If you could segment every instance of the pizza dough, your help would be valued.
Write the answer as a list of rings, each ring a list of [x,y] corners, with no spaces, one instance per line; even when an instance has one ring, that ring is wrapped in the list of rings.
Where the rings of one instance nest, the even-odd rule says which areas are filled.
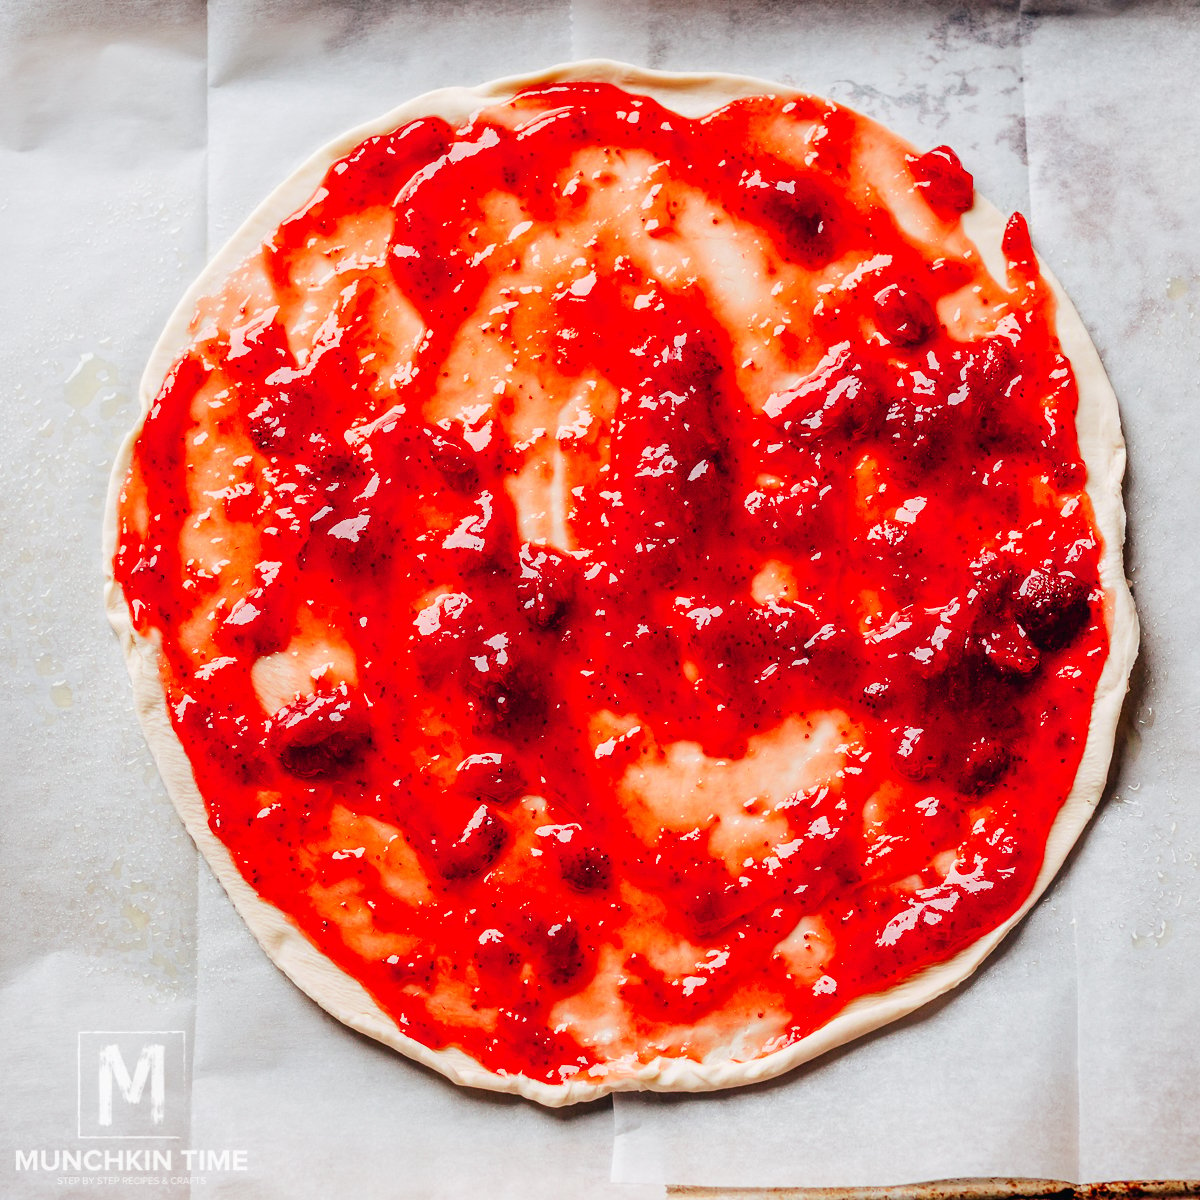
[[[921,156],[853,113],[752,79],[665,75],[594,61],[478,88],[434,92],[327,146],[271,196],[214,260],[171,318],[142,381],[146,424],[130,436],[114,469],[106,532],[109,614],[125,648],[142,723],[180,815],[260,943],[292,980],[340,1020],[461,1082],[562,1105],[627,1088],[702,1090],[766,1079],[911,1011],[966,978],[1046,888],[1100,798],[1136,641],[1136,620],[1121,568],[1123,448],[1114,396],[1076,313],[1014,225],[972,194],[948,151]],[[533,149],[489,181],[445,256],[418,248],[432,217],[410,198],[449,164],[464,179],[496,144],[557,145],[556,120],[583,139],[548,185]],[[1061,458],[1026,462],[1000,410],[973,412],[991,372],[1004,376],[1004,405],[1049,413],[1039,444],[1061,446]],[[704,131],[714,197],[642,140],[655,120],[659,139]],[[912,720],[914,695],[954,712],[960,675],[994,698],[950,732]],[[962,551],[964,512],[994,518],[989,489],[1042,515],[1018,531],[990,529]],[[1040,762],[1002,744],[1024,706]],[[1056,324],[1035,354],[1006,314],[1030,312],[1028,344],[1052,308]],[[336,408],[311,382],[320,362],[347,379]],[[616,84],[634,96],[577,93],[553,86],[574,79]],[[948,502],[936,482],[952,470],[983,482]],[[775,97],[697,127],[686,121],[755,95]],[[943,463],[936,447],[971,436],[977,459]],[[1083,719],[1075,732],[1043,706],[1070,696]],[[892,666],[839,695],[858,659]],[[969,558],[973,587],[929,599]],[[1060,427],[1078,388],[1078,458]],[[496,303],[454,306],[468,276]],[[946,413],[984,422],[985,433],[945,432]],[[922,306],[914,273],[935,279],[937,312]],[[856,617],[837,623],[815,601],[828,593]],[[999,818],[1011,791],[1032,831]],[[893,580],[862,580],[867,548]],[[852,519],[840,540],[804,524]],[[815,324],[790,329],[802,293]],[[968,851],[1006,853],[994,874]],[[866,320],[861,347],[838,321]],[[1043,562],[1025,543],[1076,557]],[[1026,376],[1053,397],[1018,396]],[[443,324],[458,339],[428,353]],[[1055,367],[1054,329],[1072,371]],[[1001,341],[1028,357],[999,363]],[[278,616],[280,579],[295,593]],[[512,610],[496,614],[505,578]]]

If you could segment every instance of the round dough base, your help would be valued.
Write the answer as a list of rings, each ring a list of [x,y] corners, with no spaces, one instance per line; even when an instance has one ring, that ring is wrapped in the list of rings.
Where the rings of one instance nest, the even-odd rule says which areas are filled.
[[[521,1095],[550,1107],[590,1101],[617,1090],[707,1091],[767,1080],[910,1013],[966,980],[1038,900],[1058,871],[1098,805],[1105,786],[1118,721],[1138,643],[1138,622],[1123,569],[1124,513],[1120,492],[1126,457],[1116,399],[1096,351],[1074,307],[1046,267],[1041,266],[1057,300],[1057,333],[1076,376],[1079,395],[1077,434],[1087,473],[1087,490],[1104,543],[1100,571],[1111,648],[1096,690],[1085,748],[1074,784],[1051,830],[1043,863],[1031,895],[1008,920],[950,959],[934,965],[889,990],[857,999],[821,1028],[778,1051],[746,1062],[658,1058],[619,1078],[597,1082],[574,1080],[558,1085],[488,1070],[457,1048],[434,1050],[405,1035],[358,982],[324,956],[281,911],[262,899],[241,876],[224,844],[213,834],[185,752],[172,729],[159,676],[157,645],[134,632],[123,592],[110,573],[117,540],[118,501],[141,424],[127,437],[117,457],[108,492],[103,547],[109,568],[105,596],[108,615],[122,646],[133,685],[138,716],[167,788],[185,826],[266,954],[296,985],[338,1020],[463,1085]],[[188,342],[188,324],[196,302],[262,243],[282,220],[304,204],[331,164],[364,140],[422,116],[438,115],[453,122],[529,86],[553,81],[600,80],[646,94],[686,116],[698,116],[736,98],[758,94],[790,95],[796,92],[765,81],[731,75],[653,72],[604,59],[559,65],[537,74],[508,78],[475,88],[450,88],[427,93],[325,145],[270,194],[212,260],[173,313],[151,355],[140,388],[143,420],[170,366]],[[995,207],[979,197],[963,223],[992,274],[1003,279],[1004,261],[999,247],[1005,221]]]

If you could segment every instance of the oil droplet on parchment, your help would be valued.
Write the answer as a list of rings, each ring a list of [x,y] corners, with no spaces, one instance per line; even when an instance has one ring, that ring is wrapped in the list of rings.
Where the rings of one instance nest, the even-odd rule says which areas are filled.
[[[1143,931],[1135,930],[1131,932],[1131,941],[1133,945],[1142,948],[1153,948],[1161,946],[1170,940],[1172,932],[1169,924],[1164,918],[1151,928]]]
[[[68,683],[64,681],[60,681],[51,685],[50,692],[53,702],[59,709],[66,710],[71,708],[73,704],[73,693]]]
[[[85,352],[64,384],[64,393],[68,404],[76,411],[82,411],[98,399],[101,403],[101,415],[107,418],[113,416],[126,399],[120,386],[117,367],[113,364],[90,352]]]
[[[151,919],[149,914],[131,903],[127,902],[122,905],[122,913],[135,933],[142,933],[147,928]]]

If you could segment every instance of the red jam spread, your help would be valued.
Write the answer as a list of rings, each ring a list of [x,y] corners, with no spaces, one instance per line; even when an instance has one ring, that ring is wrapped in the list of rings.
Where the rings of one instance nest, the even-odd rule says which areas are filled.
[[[856,113],[808,96],[743,98],[695,120],[606,84],[536,86],[457,125],[429,116],[363,142],[331,167],[311,199],[196,309],[188,341],[147,414],[121,500],[116,572],[138,633],[159,643],[168,710],[217,834],[250,884],[369,992],[403,1032],[431,1048],[458,1047],[489,1069],[550,1081],[616,1078],[657,1057],[744,1061],[778,1050],[820,1027],[855,998],[888,988],[967,946],[1015,912],[1033,888],[1052,824],[1076,777],[1107,642],[1094,527],[1075,430],[1076,382],[1055,334],[1054,305],[1019,215],[1009,223],[996,276],[962,229],[973,181],[946,147],[922,155]]]

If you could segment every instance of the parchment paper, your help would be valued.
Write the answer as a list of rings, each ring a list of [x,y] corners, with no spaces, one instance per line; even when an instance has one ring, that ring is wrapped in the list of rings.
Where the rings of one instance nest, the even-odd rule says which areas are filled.
[[[501,1197],[661,1196],[666,1185],[799,1186],[888,1184],[991,1173],[1084,1180],[1200,1176],[1199,816],[1192,782],[1199,776],[1200,646],[1191,602],[1200,568],[1196,545],[1200,264],[1193,62],[1200,59],[1200,12],[1190,3],[1119,6],[918,5],[629,0],[339,5],[131,0],[105,7],[14,0],[0,9],[0,382],[5,437],[0,442],[0,763],[1,1017],[5,1094],[0,1106],[0,1192],[7,1196],[107,1195]],[[847,101],[923,145],[953,144],[995,203],[1029,212],[1037,244],[1076,301],[1118,389],[1130,451],[1130,567],[1144,627],[1143,657],[1112,793],[1059,883],[973,983],[914,1019],[767,1087],[700,1098],[627,1097],[563,1114],[460,1091],[333,1023],[285,981],[254,944],[176,822],[137,730],[119,651],[102,616],[99,523],[109,464],[136,411],[134,392],[144,359],[170,309],[207,257],[281,177],[327,138],[419,92],[599,54],[657,67],[747,71]],[[62,1172],[16,1170],[16,1151],[78,1147],[76,1035],[89,1029],[186,1030],[191,1053],[187,1146],[246,1150],[248,1170],[200,1173],[177,1185],[67,1183]]]

